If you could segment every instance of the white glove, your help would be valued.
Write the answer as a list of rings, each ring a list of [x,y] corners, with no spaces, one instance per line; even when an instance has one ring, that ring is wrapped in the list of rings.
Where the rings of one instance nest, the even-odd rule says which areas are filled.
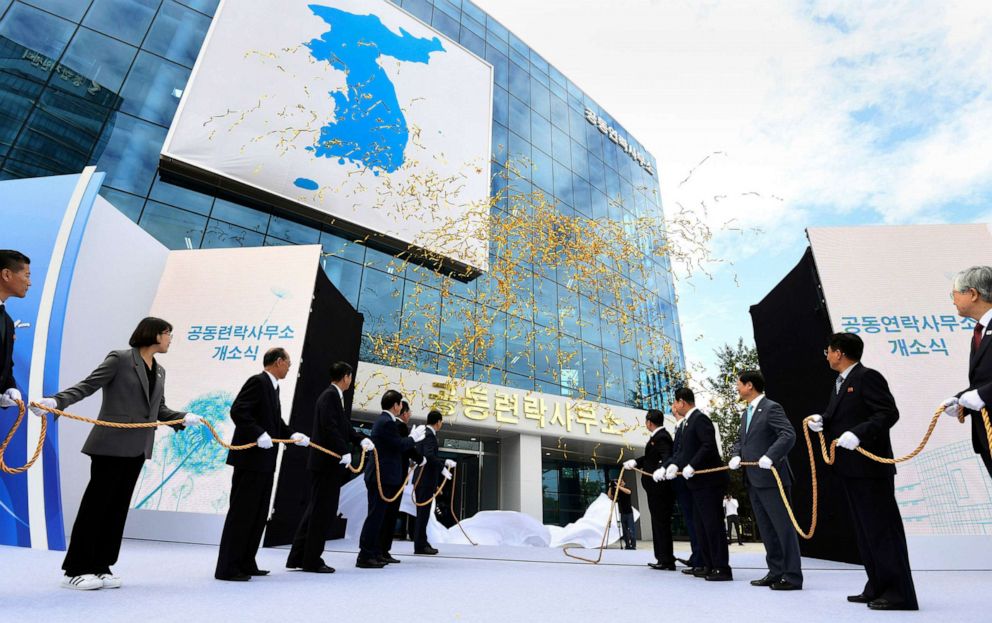
[[[454,460],[450,459],[446,459],[445,462],[445,468],[450,469],[451,469],[455,468],[457,464]]]
[[[966,409],[978,411],[985,407],[985,403],[981,398],[976,390],[970,390],[961,395],[958,401],[959,404]]]
[[[352,458],[350,453],[346,453],[348,454],[343,455],[339,461],[340,464],[343,465],[347,466],[351,464],[351,458]]]
[[[419,464],[419,467],[422,467],[426,465],[427,463],[427,459],[426,457],[422,457],[422,459]]]
[[[33,402],[35,402],[49,409],[57,409],[57,404],[54,398],[41,398]],[[45,410],[35,407],[30,407],[30,409],[36,416],[43,417],[47,413]]]
[[[811,431],[819,433],[823,431],[823,419],[821,415],[817,414],[811,416],[807,423],[808,427]]]
[[[290,438],[294,443],[294,445],[305,447],[309,446],[310,442],[309,437],[301,433],[297,432],[291,435]]]
[[[630,459],[626,461],[623,464],[624,469],[628,470],[632,470],[636,468],[637,464],[636,459]]]
[[[652,475],[652,479],[656,482],[659,482],[663,480],[667,480],[666,475],[666,468],[660,467],[654,471]]]
[[[417,425],[411,430],[409,435],[415,442],[419,442],[425,438],[426,432],[425,426],[421,425]]]
[[[271,449],[273,446],[273,442],[271,437],[268,433],[264,433],[258,437],[257,442],[258,447],[262,449]]]
[[[196,414],[192,413],[187,413],[183,419],[183,426],[189,427],[198,425],[202,423],[202,417]]]
[[[690,465],[686,465],[682,470],[682,476],[686,479],[692,478],[695,472],[694,468]]]
[[[452,474],[447,467],[442,469],[442,475],[446,480],[450,480],[452,478]]]
[[[736,470],[740,468],[741,460],[741,456],[735,456],[731,458],[728,464],[729,470]]]
[[[0,408],[6,408],[16,406],[16,401],[22,401],[22,396],[18,389],[14,388],[10,388],[0,396]]]
[[[768,456],[764,455],[758,460],[758,467],[762,469],[770,470],[773,466],[773,462]]]
[[[849,431],[845,431],[837,440],[840,447],[849,450],[855,450],[860,444],[859,438],[853,433]]]
[[[951,417],[957,417],[959,414],[958,397],[950,397],[942,402],[940,406],[943,410],[944,414]]]
[[[367,452],[371,452],[375,447],[372,441],[368,438],[363,438],[360,443],[361,448]]]
[[[678,465],[672,464],[666,468],[665,477],[666,480],[674,480],[678,472]]]

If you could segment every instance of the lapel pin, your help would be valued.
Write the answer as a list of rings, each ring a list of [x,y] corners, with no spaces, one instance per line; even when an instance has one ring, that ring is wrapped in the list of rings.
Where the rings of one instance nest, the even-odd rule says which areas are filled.
[[[854,392],[854,388],[852,387],[848,387],[847,392],[848,393],[852,393]]]

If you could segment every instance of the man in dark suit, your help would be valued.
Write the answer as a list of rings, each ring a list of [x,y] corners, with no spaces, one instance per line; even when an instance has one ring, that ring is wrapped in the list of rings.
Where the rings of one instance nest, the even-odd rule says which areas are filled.
[[[961,413],[971,416],[971,433],[974,452],[980,456],[988,473],[992,478],[992,452],[981,415],[981,410],[992,401],[992,340],[992,329],[989,325],[992,321],[992,266],[975,266],[961,272],[955,277],[951,298],[960,316],[973,319],[976,323],[971,340],[968,374],[969,388],[944,401],[945,414],[956,417]]]
[[[400,560],[390,555],[396,531],[397,521],[400,517],[400,509],[404,496],[400,496],[386,505],[379,537],[379,559],[388,564],[399,564]],[[397,428],[400,436],[405,437],[410,435],[409,421],[411,414],[410,406],[407,400],[402,400]],[[403,453],[404,464],[408,469],[412,466],[423,466],[426,462],[416,445]],[[369,467],[365,473],[367,491],[377,488],[375,480],[375,472],[373,467]],[[371,497],[368,504],[371,511]],[[425,427],[421,426],[417,428],[423,429]]]
[[[700,556],[700,548],[695,528],[692,498],[691,492],[687,486],[685,479],[677,479],[671,480],[674,492],[685,523],[690,542],[690,557],[686,560],[676,559],[688,566],[681,570],[683,574],[692,575],[696,567],[702,567]],[[682,454],[683,444],[683,436],[685,420],[684,415],[673,409],[672,414],[676,421],[673,445],[673,453],[665,467],[667,470],[668,464],[678,463],[678,457]]]
[[[620,518],[621,539],[625,550],[636,550],[635,523],[633,511],[631,489],[624,486],[624,482],[618,479],[611,482],[608,488],[607,495],[612,501],[616,496],[616,505]]]
[[[693,575],[704,578],[709,581],[728,581],[733,580],[725,531],[722,501],[729,479],[726,471],[697,475],[694,471],[718,467],[722,465],[713,424],[707,415],[695,408],[694,395],[691,389],[682,387],[676,390],[673,409],[684,414],[685,419],[682,443],[682,452],[665,468],[660,468],[653,474],[656,480],[673,480],[680,469],[692,494],[694,520],[700,549],[701,567],[694,568]]]
[[[777,483],[771,470],[775,466],[787,495],[791,494],[792,474],[787,455],[795,444],[796,434],[781,405],[764,396],[765,379],[759,371],[749,370],[739,374],[736,390],[741,399],[748,404],[742,416],[738,439],[733,448],[729,467],[733,470],[739,469],[742,461],[758,463],[758,468],[745,467],[744,479],[765,549],[768,572],[763,578],[751,581],[751,585],[779,590],[801,590],[803,582],[798,538],[781,497]]]
[[[310,440],[303,434],[294,432],[283,422],[278,382],[285,378],[291,366],[290,357],[284,348],[269,349],[263,356],[263,371],[247,380],[232,404],[230,414],[235,424],[231,445],[241,445],[256,442],[258,446],[245,450],[229,451],[226,463],[234,467],[229,508],[222,533],[215,572],[215,579],[230,581],[247,581],[253,576],[266,576],[270,571],[259,569],[255,560],[268,515],[278,451],[273,448],[273,438],[290,438],[299,446],[307,446]]]
[[[655,570],[675,570],[675,564],[671,526],[671,519],[676,495],[669,481],[655,481],[652,476],[642,475],[641,480],[647,498],[651,521],[655,562],[648,564]],[[624,464],[625,469],[639,468],[652,474],[668,462],[672,455],[673,441],[669,433],[664,427],[664,416],[661,411],[652,409],[646,412],[645,425],[650,435],[645,447],[645,454],[639,458],[627,460]]]
[[[828,443],[837,440],[838,449],[833,467],[845,490],[856,531],[858,546],[868,578],[862,593],[848,597],[848,601],[867,604],[869,608],[880,610],[918,610],[918,604],[912,577],[903,523],[895,497],[894,482],[895,466],[874,461],[855,451],[859,446],[880,457],[893,458],[889,431],[899,418],[897,406],[882,374],[859,364],[865,346],[859,336],[848,333],[837,333],[832,336],[824,354],[831,369],[839,373],[828,405],[823,416],[813,416],[808,427],[815,432],[823,432]]]
[[[416,448],[426,462],[420,469],[421,473],[415,492],[418,502],[424,502],[434,494],[439,484],[440,478],[451,479],[450,469],[455,467],[455,461],[441,458],[439,454],[439,445],[437,434],[443,426],[442,414],[438,411],[434,410],[429,412],[427,420],[426,436],[416,444]],[[435,555],[439,552],[427,541],[427,529],[432,507],[431,503],[417,507],[416,522],[414,537],[414,554]]]
[[[15,250],[0,250],[0,408],[14,407],[17,400],[22,400],[21,392],[17,389],[13,373],[13,353],[15,334],[15,326],[5,307],[6,302],[10,297],[24,298],[31,285],[30,274],[30,261],[28,257]]]
[[[382,494],[392,498],[402,486],[405,476],[405,464],[404,453],[413,448],[414,444],[424,438],[425,433],[422,427],[415,427],[409,436],[401,436],[398,424],[402,421],[398,418],[402,408],[402,395],[397,390],[387,390],[381,399],[382,412],[373,425],[371,437],[376,448],[378,461],[378,479],[373,477],[368,491],[369,503],[369,512],[360,534],[360,549],[356,562],[358,568],[382,568],[387,564],[380,559],[380,535],[387,504],[378,490],[378,481],[382,483]],[[374,462],[372,469],[376,469]]]
[[[333,573],[334,569],[325,564],[322,558],[328,528],[337,515],[341,487],[347,476],[347,469],[351,462],[351,444],[360,444],[363,449],[370,452],[375,447],[368,438],[354,429],[345,408],[344,393],[351,388],[353,380],[353,369],[347,362],[334,362],[330,368],[331,385],[317,398],[312,433],[312,442],[341,456],[339,460],[311,447],[307,465],[311,475],[311,490],[309,500],[297,530],[286,564],[287,568],[319,573]]]

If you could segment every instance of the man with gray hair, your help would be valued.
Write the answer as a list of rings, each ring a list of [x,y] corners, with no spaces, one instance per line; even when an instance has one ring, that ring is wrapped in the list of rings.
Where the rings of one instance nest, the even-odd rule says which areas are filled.
[[[955,275],[951,297],[959,315],[977,321],[971,341],[968,376],[969,384],[967,389],[942,402],[946,415],[957,416],[960,412],[971,416],[972,441],[974,451],[981,456],[987,470],[992,478],[992,457],[980,411],[992,402],[992,330],[992,272],[992,266],[973,266]]]

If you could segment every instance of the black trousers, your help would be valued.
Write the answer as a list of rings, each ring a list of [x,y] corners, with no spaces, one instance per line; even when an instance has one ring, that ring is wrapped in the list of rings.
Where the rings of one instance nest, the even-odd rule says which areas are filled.
[[[671,520],[675,502],[675,494],[669,482],[656,483],[652,480],[650,485],[642,480],[642,485],[645,489],[651,520],[654,553],[656,560],[659,564],[666,565],[674,564],[673,540],[671,525]]]
[[[397,522],[400,512],[400,507],[402,499],[402,495],[395,500],[387,504],[380,529],[379,538],[379,553],[382,555],[388,555],[392,546],[396,530]]]
[[[724,514],[722,503],[725,487],[721,485],[691,490],[693,502],[693,513],[697,536],[700,547],[700,565],[715,570],[729,570],[729,555],[724,523]]]
[[[414,544],[415,550],[419,550],[424,549],[430,545],[427,538],[427,528],[431,514],[432,504],[427,504],[423,506],[417,506],[414,535]],[[422,502],[429,498],[433,494],[436,489],[436,485],[428,487],[421,483],[421,487],[418,488],[416,497],[418,501]]]
[[[62,567],[67,576],[110,573],[110,566],[117,562],[131,497],[145,459],[144,455],[133,457],[118,457],[91,455],[91,477],[83,496],[73,527],[67,552]]]
[[[702,566],[699,553],[700,549],[694,521],[692,494],[685,483],[684,479],[677,479],[671,482],[677,498],[678,504],[686,524],[686,529],[690,538],[691,555],[688,561],[690,566],[696,567]]]
[[[748,492],[754,514],[766,553],[766,562],[770,575],[800,586],[804,585],[801,567],[801,557],[798,537],[777,487],[756,487],[749,484]],[[785,487],[786,495],[791,500],[791,487]]]
[[[316,569],[325,564],[322,559],[327,533],[338,512],[341,485],[345,468],[336,466],[331,471],[311,472],[312,477],[310,498],[294,537],[292,547],[288,556],[286,566],[290,568]]]
[[[254,471],[235,467],[233,474],[229,508],[225,521],[219,547],[217,564],[215,570],[215,578],[226,578],[258,571],[256,557],[268,515],[274,476],[274,472]]]
[[[726,526],[728,542],[731,540],[731,528],[733,527],[737,537],[738,544],[742,545],[742,539],[741,526],[739,518],[739,515],[735,514],[726,516]]]
[[[363,560],[378,557],[380,553],[380,534],[385,517],[387,504],[379,494],[374,477],[368,485],[368,505],[369,511],[361,532],[359,544],[360,548],[358,557]],[[400,486],[399,484],[389,485],[384,483],[382,487],[383,491],[388,498],[395,495]]]
[[[855,526],[858,547],[863,560],[868,579],[862,594],[871,599],[884,598],[894,603],[904,605],[909,608],[919,609],[911,572],[904,528],[894,493],[894,475],[882,478],[841,478]]]

